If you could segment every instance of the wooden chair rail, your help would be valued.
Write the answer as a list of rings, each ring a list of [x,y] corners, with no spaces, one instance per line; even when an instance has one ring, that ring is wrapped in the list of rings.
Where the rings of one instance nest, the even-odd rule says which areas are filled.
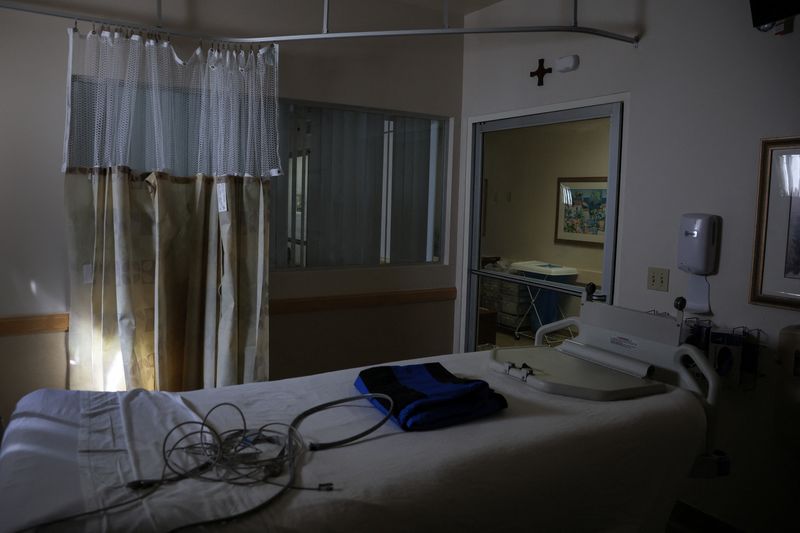
[[[442,288],[377,292],[356,294],[334,295],[317,297],[274,299],[270,301],[270,314],[277,315],[351,309],[453,301],[456,297],[456,289],[452,287]],[[28,316],[0,317],[0,336],[21,335],[56,332],[65,332],[69,330],[69,313],[64,313]]]

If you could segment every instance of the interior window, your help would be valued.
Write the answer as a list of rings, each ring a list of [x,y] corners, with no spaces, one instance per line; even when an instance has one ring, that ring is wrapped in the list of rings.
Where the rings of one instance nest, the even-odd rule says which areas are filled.
[[[443,224],[443,186],[446,169],[447,121],[441,118],[287,101],[281,101],[281,155],[286,175],[272,181],[272,243],[271,266],[275,269],[292,269],[318,267],[365,266],[439,262],[441,255],[441,232]]]
[[[613,295],[616,214],[621,134],[621,104],[609,104],[487,122],[476,125],[472,218],[473,224],[470,248],[469,314],[466,341],[467,349],[488,345],[531,344],[539,327],[578,313],[581,293],[589,282],[597,287],[596,297],[610,303]],[[575,332],[566,329],[543,340],[555,345]]]

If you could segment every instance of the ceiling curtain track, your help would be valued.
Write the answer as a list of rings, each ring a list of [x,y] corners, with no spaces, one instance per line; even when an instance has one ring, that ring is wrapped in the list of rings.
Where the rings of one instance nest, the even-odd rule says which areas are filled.
[[[329,18],[330,0],[324,0],[322,28],[321,33],[252,37],[236,37],[205,35],[161,26],[161,1],[157,2],[158,26],[150,26],[128,21],[110,19],[72,12],[47,9],[14,2],[0,2],[0,9],[6,9],[114,26],[140,29],[146,32],[159,33],[201,40],[243,44],[275,43],[293,41],[379,37],[391,37],[437,35],[491,34],[510,33],[543,33],[548,32],[585,34],[630,44],[637,46],[641,35],[630,36],[578,25],[578,0],[573,0],[573,25],[516,26],[508,27],[464,28],[450,28],[448,22],[448,1],[443,0],[444,23],[442,28],[433,28],[402,30],[346,32],[329,32]]]

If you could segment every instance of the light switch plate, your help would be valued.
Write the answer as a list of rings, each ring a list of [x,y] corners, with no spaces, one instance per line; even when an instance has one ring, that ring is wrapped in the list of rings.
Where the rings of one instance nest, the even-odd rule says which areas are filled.
[[[648,267],[647,289],[666,292],[669,286],[669,269],[654,267]]]

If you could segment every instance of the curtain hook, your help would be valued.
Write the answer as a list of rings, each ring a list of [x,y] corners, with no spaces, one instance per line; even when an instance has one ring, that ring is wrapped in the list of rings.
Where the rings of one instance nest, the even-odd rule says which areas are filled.
[[[77,33],[78,32],[77,19],[75,19],[74,22],[73,28],[73,32]]]

